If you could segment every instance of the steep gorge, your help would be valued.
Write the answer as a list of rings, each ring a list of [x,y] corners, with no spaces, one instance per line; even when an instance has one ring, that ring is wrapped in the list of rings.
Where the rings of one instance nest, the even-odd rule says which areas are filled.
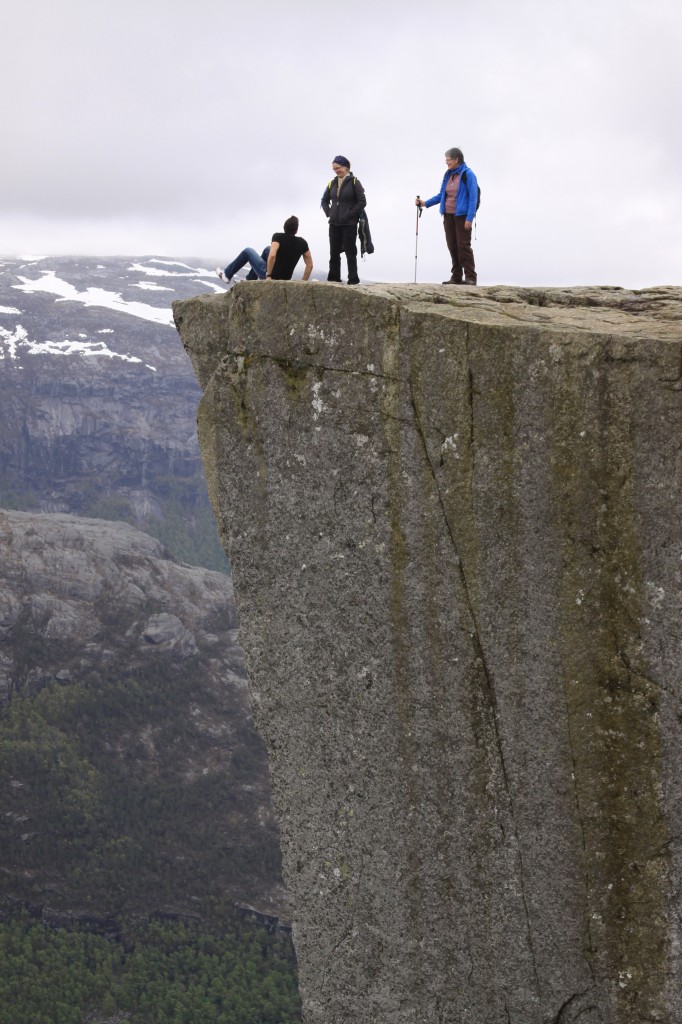
[[[307,1023],[629,1024],[682,1019],[680,912],[682,795],[680,442],[682,438],[682,290],[458,288],[377,285],[354,289],[293,283],[241,284],[225,295],[175,302],[175,320],[203,391],[198,429],[214,510],[230,558],[256,720],[268,748]]]

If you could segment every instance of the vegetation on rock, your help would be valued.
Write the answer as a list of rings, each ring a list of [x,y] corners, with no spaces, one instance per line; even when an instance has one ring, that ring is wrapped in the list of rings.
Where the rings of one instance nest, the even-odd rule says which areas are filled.
[[[23,916],[0,924],[0,1024],[102,1024],[106,1021],[135,1024],[294,1024],[301,1019],[294,958],[290,940],[234,921],[219,933],[210,933],[192,925],[151,923],[131,925],[116,942],[82,931],[53,931]]]

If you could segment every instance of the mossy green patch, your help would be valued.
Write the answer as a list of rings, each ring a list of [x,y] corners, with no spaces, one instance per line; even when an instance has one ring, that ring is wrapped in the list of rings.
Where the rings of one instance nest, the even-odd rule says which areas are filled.
[[[279,363],[284,373],[288,391],[292,397],[299,399],[308,392],[307,383],[308,375],[311,368],[309,363],[293,360],[280,360]]]
[[[553,451],[553,498],[561,536],[564,569],[561,584],[562,631],[559,638],[575,780],[576,805],[584,841],[586,954],[600,974],[609,978],[620,1021],[663,1020],[668,924],[666,917],[667,863],[664,855],[668,838],[662,806],[658,687],[649,680],[638,626],[645,606],[634,489],[636,464],[631,411],[638,400],[632,363],[609,360],[607,342],[593,348],[591,358],[573,357],[566,347],[556,369]]]

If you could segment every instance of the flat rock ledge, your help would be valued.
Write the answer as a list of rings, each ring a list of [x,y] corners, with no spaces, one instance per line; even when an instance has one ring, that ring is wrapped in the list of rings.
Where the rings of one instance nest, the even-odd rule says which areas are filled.
[[[682,545],[680,467],[682,443],[682,290],[466,288],[396,285],[344,286],[293,283],[240,284],[226,294],[175,303],[176,322],[202,388],[199,435],[215,513],[230,557],[256,720],[268,746],[307,1024],[632,1024],[682,1021],[681,905],[682,861]]]

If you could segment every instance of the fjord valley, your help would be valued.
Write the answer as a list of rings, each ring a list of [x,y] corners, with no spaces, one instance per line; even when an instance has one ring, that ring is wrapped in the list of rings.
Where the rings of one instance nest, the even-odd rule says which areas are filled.
[[[172,323],[168,299],[213,289],[209,273],[194,260],[53,258],[0,260],[0,920],[0,1019],[3,1024],[209,1020],[229,1024],[296,1021],[299,1015],[295,965],[265,750],[253,724],[229,570],[210,509],[196,435],[196,407],[200,393]]]

